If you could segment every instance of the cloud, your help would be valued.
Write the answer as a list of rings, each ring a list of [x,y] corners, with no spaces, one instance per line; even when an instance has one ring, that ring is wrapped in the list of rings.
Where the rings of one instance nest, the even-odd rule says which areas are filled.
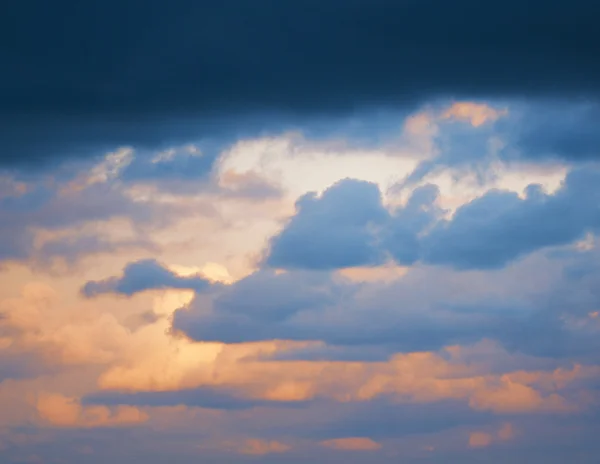
[[[149,200],[135,198],[110,177],[110,169],[100,163],[94,168],[81,170],[74,179],[61,179],[56,172],[45,182],[36,179],[24,184],[24,191],[13,190],[0,197],[0,214],[3,218],[0,228],[0,261],[23,261],[30,259],[40,264],[47,264],[57,258],[73,263],[83,256],[100,252],[106,253],[117,248],[153,248],[146,234],[147,230],[170,224],[181,211],[178,205],[165,206]],[[133,230],[128,239],[113,238],[110,233],[103,233],[99,226],[118,219],[130,225]],[[118,228],[112,227],[111,232]],[[106,156],[109,160],[112,154]]]
[[[190,145],[179,148],[173,148],[165,150],[152,157],[138,153],[128,165],[122,171],[120,178],[129,182],[153,182],[169,181],[173,182],[198,181],[209,177],[219,153],[219,149],[213,149],[207,154],[194,145]]]
[[[574,102],[567,111],[564,105],[556,104],[548,104],[540,106],[533,105],[522,110],[514,122],[506,129],[507,135],[524,156],[533,161],[541,161],[545,159],[564,160],[570,162],[588,162],[597,160],[600,153],[600,136],[597,131],[595,122],[600,116],[600,106],[595,102]]]
[[[500,118],[508,114],[508,109],[496,109],[483,103],[469,102],[455,102],[443,113],[442,118],[445,119],[465,121],[469,122],[474,127],[478,127],[490,122],[494,122]]]
[[[527,187],[525,199],[516,193],[500,190],[492,190],[459,207],[450,219],[443,219],[443,212],[436,204],[438,189],[431,185],[415,189],[406,205],[390,214],[383,208],[377,185],[349,180],[331,186],[320,198],[309,196],[299,201],[296,213],[281,233],[272,239],[267,264],[275,267],[291,269],[331,269],[382,264],[388,252],[400,265],[409,265],[419,261],[429,264],[450,266],[459,269],[489,269],[500,268],[526,255],[547,247],[566,245],[581,239],[589,232],[596,232],[600,224],[600,213],[596,206],[597,190],[600,174],[596,168],[578,168],[570,171],[559,190],[552,194],[545,193],[539,185],[532,184]]]
[[[158,391],[120,392],[100,392],[87,395],[82,400],[83,404],[90,405],[101,405],[106,406],[125,405],[141,407],[180,406],[185,406],[199,408],[225,410],[241,410],[262,407],[298,407],[298,402],[290,401],[283,401],[273,402],[268,400],[252,398],[245,398],[232,391],[207,387],[202,387],[191,390]]]
[[[155,289],[166,289],[170,288],[181,289],[188,289],[198,291],[202,291],[210,287],[210,281],[198,275],[187,277],[181,277],[152,258],[131,263],[124,268],[122,276],[118,277],[112,277],[104,280],[87,282],[82,288],[82,292],[85,296],[90,298],[107,293],[115,293],[130,296],[143,291]]]
[[[263,113],[262,128],[282,115],[337,114],[375,106],[407,105],[438,97],[538,97],[597,96],[600,71],[594,58],[599,39],[592,0],[574,0],[566,9],[560,1],[536,1],[527,12],[515,1],[482,5],[465,0],[453,5],[437,0],[403,3],[385,1],[341,3],[337,0],[317,1],[309,5],[279,4],[263,0],[249,8],[244,1],[230,0],[211,6],[187,0],[149,5],[136,0],[108,1],[99,8],[83,7],[74,12],[66,1],[59,1],[50,12],[40,5],[12,6],[1,27],[10,46],[2,52],[8,68],[1,81],[3,108],[0,118],[5,128],[1,140],[4,165],[31,164],[65,155],[82,156],[100,146],[151,144],[165,138],[180,139],[234,129],[244,118],[251,123]],[[12,40],[17,31],[33,31],[26,39]],[[224,116],[239,118],[227,127],[223,122]],[[554,38],[559,24],[562,39],[559,47]],[[79,41],[67,41],[64,37],[78,37]],[[44,74],[43,85],[35,76]],[[73,19],[65,22],[67,10]],[[57,27],[65,34],[54,34]]]
[[[391,281],[354,282],[336,273],[301,271],[276,272],[263,270],[216,291],[207,299],[203,297],[176,311],[173,318],[173,328],[196,340],[233,343],[278,339],[302,341],[324,341],[326,346],[307,346],[296,352],[282,354],[283,359],[381,359],[396,351],[435,350],[451,344],[471,344],[485,338],[498,341],[509,349],[536,355],[593,362],[598,345],[596,319],[590,316],[600,303],[594,287],[598,282],[598,272],[593,271],[585,278],[572,279],[565,271],[580,260],[587,261],[595,251],[578,251],[561,258],[550,253],[536,253],[502,269],[456,272],[452,268],[415,265],[399,278]]]
[[[511,423],[505,423],[494,433],[480,431],[470,432],[469,437],[468,444],[470,448],[485,448],[497,442],[513,440],[514,436],[514,430]]]
[[[53,425],[60,427],[84,427],[82,428],[96,427],[132,426],[144,422],[148,419],[147,415],[138,409],[128,406],[120,407],[113,411],[106,407],[100,406],[82,407],[78,401],[74,398],[70,398],[57,394],[44,393],[39,396],[36,404],[37,412],[42,419]]]
[[[377,184],[349,179],[330,186],[320,197],[309,193],[297,202],[296,213],[280,234],[271,239],[269,254],[265,264],[277,268],[327,270],[333,269],[381,265],[387,260],[387,250],[402,264],[412,264],[419,258],[419,245],[418,234],[431,223],[439,212],[434,205],[437,195],[437,188],[431,185],[418,188],[413,193],[405,207],[396,210],[393,216],[384,208],[380,191]]]
[[[378,450],[383,446],[369,438],[361,437],[351,437],[347,438],[343,438],[328,440],[321,442],[321,445],[333,449],[347,451],[373,451]]]
[[[239,446],[239,452],[243,454],[249,455],[262,456],[274,453],[278,454],[287,452],[292,448],[288,445],[277,441],[268,441],[257,439],[248,439]]]
[[[469,447],[474,448],[483,448],[489,446],[492,442],[493,438],[490,434],[483,432],[474,432],[469,435]]]
[[[347,179],[340,182],[326,190],[320,198],[313,194],[308,194],[299,199],[296,204],[296,214],[285,228],[281,234],[271,240],[271,249],[267,262],[270,266],[284,268],[304,268],[324,270],[336,268],[381,264],[383,257],[377,246],[375,234],[371,230],[386,221],[388,215],[381,203],[381,195],[377,186],[371,183]]]

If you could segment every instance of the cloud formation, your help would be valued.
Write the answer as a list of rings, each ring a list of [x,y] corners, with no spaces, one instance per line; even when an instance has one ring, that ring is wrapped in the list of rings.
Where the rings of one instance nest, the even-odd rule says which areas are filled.
[[[286,106],[307,124],[302,132],[265,133],[233,143],[226,131],[259,133],[261,128],[288,124],[286,117],[257,117],[261,110],[291,103],[292,95],[278,94],[283,84],[298,89],[308,83],[274,82],[272,98],[244,114],[255,122],[236,127],[237,97],[253,95],[259,70],[248,69],[248,86],[230,94],[229,107],[218,114],[227,127],[178,125],[203,114],[192,94],[186,115],[168,105],[175,88],[153,95],[164,103],[158,118],[141,109],[147,83],[140,79],[136,106],[121,88],[122,118],[109,94],[138,69],[131,63],[125,75],[103,80],[107,113],[99,114],[84,98],[67,144],[77,148],[69,161],[50,154],[63,143],[59,116],[45,130],[57,144],[47,144],[32,131],[28,139],[44,147],[45,164],[23,169],[32,159],[26,149],[19,168],[0,172],[0,460],[8,464],[30,462],[59,464],[121,462],[242,463],[255,461],[412,463],[597,462],[600,413],[600,297],[598,169],[594,153],[593,119],[596,105],[590,87],[580,87],[588,102],[571,100],[560,112],[556,102],[524,99],[431,100],[433,93],[425,90],[387,110],[360,106],[370,99],[342,87],[356,76],[341,77],[329,100],[307,93],[302,107]],[[388,5],[383,1],[365,6],[353,28],[360,34],[369,23],[408,21],[367,13],[405,7],[416,13],[422,5]],[[88,160],[85,140],[113,146],[115,138],[129,139],[138,129],[139,141]],[[495,98],[509,95],[506,72],[496,82]],[[41,122],[43,100],[37,110],[13,124]],[[211,138],[187,146],[186,135],[211,132]],[[377,95],[394,106],[393,93],[382,88]],[[361,3],[339,5],[338,19]],[[277,16],[296,6],[272,5],[272,14]],[[224,100],[215,92],[206,107],[218,107]],[[94,118],[94,134],[76,131]],[[313,91],[332,89],[326,75]],[[483,48],[503,41],[481,37]],[[247,10],[249,23],[265,19]],[[112,104],[111,127],[102,126]],[[341,103],[352,100],[356,106],[348,113]],[[205,53],[190,42],[190,55]],[[70,84],[73,93],[92,91]],[[189,17],[203,7],[190,4]],[[429,28],[430,47],[438,40]],[[147,79],[161,79],[161,68]],[[48,74],[48,88],[59,82]],[[455,61],[451,74],[463,72]],[[355,46],[356,59],[367,56]],[[154,31],[138,38],[140,46]],[[416,112],[402,113],[415,102]]]
[[[383,264],[387,253],[401,265],[410,265],[418,261],[435,265],[446,265],[459,269],[487,269],[500,268],[528,254],[547,247],[565,245],[584,238],[587,233],[596,231],[600,224],[600,213],[597,207],[599,173],[596,169],[578,168],[570,172],[557,192],[547,195],[539,185],[530,184],[526,189],[524,199],[514,192],[493,190],[459,207],[450,219],[444,219],[443,211],[435,205],[438,194],[436,187],[432,185],[415,190],[405,206],[389,213],[383,208],[378,186],[346,179],[329,188],[318,199],[315,195],[300,200],[296,207],[296,214],[282,232],[272,240],[267,264],[274,267],[292,269],[334,269]]]
[[[206,289],[210,286],[210,281],[200,276],[181,277],[174,272],[166,268],[154,259],[147,259],[128,264],[124,269],[121,277],[112,277],[104,280],[87,282],[82,289],[82,293],[87,297],[93,297],[107,293],[114,293],[129,296],[148,290],[173,288],[194,290],[199,292]]]
[[[599,70],[594,56],[600,39],[595,19],[595,3],[590,0],[575,0],[566,7],[559,0],[537,1],[527,11],[516,1],[482,5],[469,0],[451,4],[437,0],[419,2],[312,0],[307,4],[285,4],[264,0],[249,6],[241,0],[228,0],[213,6],[188,0],[170,2],[106,1],[99,7],[74,8],[63,0],[48,9],[43,2],[12,6],[1,25],[3,42],[13,44],[1,51],[8,70],[1,79],[3,109],[0,117],[6,129],[1,137],[3,166],[30,165],[66,156],[77,157],[122,145],[173,144],[203,135],[277,126],[281,116],[333,115],[371,107],[410,106],[439,97],[598,97]],[[36,76],[43,73],[43,84]]]

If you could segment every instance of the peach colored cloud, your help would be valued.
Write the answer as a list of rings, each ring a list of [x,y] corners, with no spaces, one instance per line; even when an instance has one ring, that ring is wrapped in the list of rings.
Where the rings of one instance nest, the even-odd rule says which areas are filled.
[[[244,439],[227,440],[222,442],[210,443],[199,445],[200,450],[201,449],[216,451],[220,451],[224,450],[240,454],[252,456],[264,456],[270,454],[282,454],[291,450],[292,446],[276,440],[267,440],[256,438],[248,438]]]
[[[508,423],[504,423],[495,433],[480,431],[474,431],[469,434],[468,446],[471,448],[483,448],[489,446],[494,443],[500,441],[508,441],[514,438],[515,433],[512,424]]]
[[[512,439],[514,437],[515,433],[513,427],[510,423],[506,423],[502,425],[497,434],[498,439],[503,441],[507,441]]]
[[[328,440],[319,443],[323,446],[339,450],[352,451],[374,451],[382,448],[381,444],[376,442],[369,438],[363,437],[349,437],[347,438],[343,438]]]
[[[175,309],[189,302],[193,294],[188,291],[169,291],[124,301],[116,298],[114,307],[101,300],[83,303],[86,308],[62,304],[61,296],[46,284],[26,286],[21,297],[2,300],[0,304],[5,317],[0,323],[9,325],[18,333],[0,340],[12,350],[35,351],[59,365],[98,365],[102,370],[97,380],[86,380],[88,385],[96,384],[103,390],[168,391],[204,386],[234,388],[243,396],[278,401],[300,401],[315,398],[327,398],[342,402],[365,401],[382,396],[404,403],[431,403],[448,399],[463,401],[474,409],[504,414],[552,411],[567,412],[582,406],[572,399],[586,392],[577,386],[579,381],[600,376],[600,367],[585,366],[549,371],[511,371],[504,374],[490,374],[489,364],[468,362],[468,353],[482,352],[488,361],[497,356],[510,356],[505,351],[480,344],[473,347],[450,347],[443,353],[426,352],[398,354],[383,362],[271,361],[268,356],[309,346],[322,347],[322,342],[302,342],[276,341],[230,345],[219,343],[199,343],[171,335],[169,317]],[[77,410],[63,402],[64,411],[79,411],[72,423],[89,424],[120,420],[127,411],[115,414],[106,408]],[[136,308],[137,301],[152,305],[152,312],[161,317],[150,323],[131,330],[120,312],[130,310],[123,303]],[[42,409],[50,407],[59,400],[54,399],[54,403],[40,403]],[[575,396],[567,386],[575,386]]]
[[[549,372],[521,371],[498,375],[487,374],[487,366],[447,360],[440,354],[431,352],[400,354],[393,357],[387,362],[272,361],[260,357],[302,345],[283,342],[215,346],[190,342],[189,346],[182,344],[176,358],[170,357],[170,366],[157,363],[155,358],[132,365],[113,366],[99,378],[99,387],[108,390],[146,390],[155,391],[206,386],[235,388],[247,397],[267,399],[273,401],[300,401],[320,397],[330,398],[337,401],[366,401],[386,394],[399,402],[429,403],[449,399],[464,400],[474,409],[492,411],[498,413],[518,413],[542,411],[570,411],[577,407],[560,394],[567,385],[587,376],[600,374],[592,367],[575,366],[572,371],[558,370]]]
[[[125,426],[132,426],[147,421],[148,415],[137,408],[128,406],[119,406],[113,411],[106,407],[102,406],[93,406],[85,407],[81,405],[77,399],[66,397],[60,394],[43,393],[39,395],[36,406],[38,414],[44,421],[59,427],[86,428],[102,427]]]
[[[408,272],[408,268],[392,264],[388,265],[375,267],[364,267],[346,268],[339,271],[338,272],[341,276],[354,282],[390,282],[401,278]]]
[[[248,439],[243,443],[239,449],[240,454],[255,455],[263,455],[275,453],[284,453],[290,450],[292,448],[290,446],[280,442],[276,441],[268,441],[257,439]]]
[[[455,102],[446,110],[442,114],[442,119],[452,119],[469,122],[474,127],[478,127],[489,122],[493,122],[508,114],[508,109],[496,109],[486,104],[464,101],[466,102]]]
[[[492,443],[493,439],[492,435],[487,433],[481,432],[474,432],[469,435],[469,447],[474,448],[481,448],[489,446]]]

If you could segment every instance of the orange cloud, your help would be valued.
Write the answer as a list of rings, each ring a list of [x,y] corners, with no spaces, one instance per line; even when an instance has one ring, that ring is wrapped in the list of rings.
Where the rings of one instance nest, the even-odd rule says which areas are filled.
[[[478,127],[486,123],[495,121],[508,114],[508,110],[504,109],[496,109],[485,104],[470,102],[456,102],[442,114],[442,119],[454,119],[468,122],[474,127]]]
[[[126,406],[120,406],[113,411],[104,406],[95,406],[83,407],[77,399],[68,397],[58,394],[43,393],[39,395],[36,406],[38,415],[45,421],[53,425],[60,427],[89,428],[99,427],[128,426],[139,424],[148,420],[148,415],[134,407]]]
[[[359,267],[343,269],[337,272],[342,276],[354,282],[390,282],[401,278],[408,272],[408,268],[391,264],[378,267]]]
[[[512,413],[538,411],[568,411],[570,407],[564,399],[557,394],[552,394],[546,397],[544,397],[536,390],[529,386],[514,382],[505,377],[501,379],[499,386],[491,386],[474,392],[470,399],[469,403],[474,409],[489,410],[502,413]]]
[[[330,448],[347,451],[374,451],[382,448],[381,444],[374,441],[369,438],[361,437],[350,437],[346,438],[334,439],[320,442],[321,445]]]
[[[268,441],[257,439],[248,439],[236,447],[241,454],[252,455],[265,455],[275,453],[284,453],[292,449],[289,445],[276,441]]]
[[[492,435],[484,432],[474,432],[469,434],[469,447],[474,448],[481,448],[489,446],[492,443],[493,439]]]
[[[470,448],[483,448],[489,446],[493,443],[499,441],[508,441],[515,437],[513,427],[510,423],[504,423],[496,433],[494,434],[482,431],[477,431],[469,433],[469,439],[468,444]]]
[[[510,423],[506,423],[504,424],[503,424],[499,431],[497,435],[500,440],[505,441],[511,440],[514,436],[514,431],[512,426]]]
[[[485,374],[487,366],[446,359],[439,354],[431,352],[400,354],[385,362],[272,361],[260,357],[303,346],[289,342],[265,342],[250,344],[213,346],[209,344],[192,344],[181,346],[176,356],[169,356],[170,365],[162,366],[154,357],[133,366],[114,366],[101,376],[99,384],[102,389],[137,390],[173,390],[206,386],[234,388],[247,397],[267,399],[273,401],[303,401],[319,396],[341,401],[365,401],[383,395],[390,395],[400,402],[417,402],[428,403],[449,399],[464,400],[474,409],[505,413],[517,413],[541,411],[570,411],[575,407],[557,393],[567,384],[590,373],[585,369],[575,367],[573,371],[533,372],[520,371],[503,375]]]

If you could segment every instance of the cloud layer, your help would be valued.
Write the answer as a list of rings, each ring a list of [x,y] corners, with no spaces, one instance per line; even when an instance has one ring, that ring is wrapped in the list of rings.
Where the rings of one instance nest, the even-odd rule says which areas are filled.
[[[48,75],[47,87],[64,106],[33,92],[27,124],[33,124],[56,111],[79,111],[81,125],[107,118],[119,122],[94,135],[111,149],[89,159],[79,142],[95,140],[73,126],[67,139],[57,123],[50,145],[35,137],[48,164],[23,168],[36,159],[23,140],[23,158],[0,174],[0,459],[3,463],[210,462],[226,464],[252,462],[412,463],[597,462],[600,413],[599,169],[593,129],[595,89],[583,79],[595,72],[592,64],[567,61],[569,30],[556,60],[564,65],[561,87],[550,85],[558,76],[540,74],[557,66],[536,53],[556,48],[544,21],[559,17],[556,5],[548,2],[525,36],[525,14],[508,4],[482,23],[484,8],[477,4],[461,19],[442,56],[439,35],[450,27],[450,7],[439,4],[440,18],[426,24],[419,11],[434,4],[320,3],[309,16],[294,5],[272,5],[267,16],[248,10],[237,34],[245,38],[247,24],[266,25],[244,43],[229,35],[220,53],[194,41],[211,30],[192,27],[204,7],[211,28],[238,24],[237,12],[176,2],[156,11],[139,11],[153,25],[168,24],[163,37],[117,29],[107,42],[136,37],[139,61],[130,61],[125,47],[112,57],[130,65],[111,80],[105,73],[100,105],[96,77],[83,71],[102,65],[104,44],[79,40],[59,52],[49,37],[48,54],[69,69],[74,102],[59,94],[67,71]],[[240,109],[302,112],[304,131],[266,132],[246,139],[219,135],[188,145],[186,127],[171,131],[156,118],[153,133],[145,135],[146,121],[138,124],[140,144],[115,145],[114,133],[130,141],[129,122],[159,103],[164,117],[218,110],[234,130]],[[248,68],[245,87],[235,80],[217,81],[223,66],[280,57],[282,43],[266,40],[284,25],[291,41],[276,81],[272,70]],[[514,27],[503,34],[482,35],[479,48],[466,48],[466,58],[492,50],[507,61],[479,61],[480,77],[463,78],[475,69],[455,53],[471,35],[506,25],[510,9]],[[453,65],[445,78],[416,69],[387,62],[395,42],[414,43],[415,56],[398,48],[406,60],[434,70],[445,60]],[[285,76],[340,49],[342,39],[355,50],[323,65],[322,81],[313,86],[308,68],[291,83]],[[564,109],[549,101],[496,99],[508,95],[565,95],[575,81],[589,102],[571,100]],[[301,32],[289,26],[317,22],[323,27],[303,41],[315,52],[302,63],[294,61]],[[359,106],[400,97],[412,94],[391,112],[368,113]],[[115,25],[137,11],[123,4],[122,17],[112,18],[110,3],[97,7],[95,18]],[[172,65],[129,85],[163,53]],[[455,92],[486,94],[490,99],[448,101],[430,99]],[[559,15],[564,26],[588,10],[577,1]],[[496,68],[522,60],[534,63],[491,81]],[[66,60],[80,47],[96,51],[97,63]],[[205,88],[192,80],[203,64],[196,55],[221,65],[205,70]],[[371,57],[366,50],[383,39],[387,33],[389,49]],[[183,21],[179,37],[168,34],[170,13]],[[342,119],[315,117],[352,108]],[[264,120],[257,119],[239,132],[258,130]],[[390,73],[371,77],[367,63]],[[74,155],[54,149],[68,145],[80,147]],[[148,94],[158,81],[165,83],[164,93]],[[250,53],[265,42],[264,55]],[[174,13],[186,6],[187,20]],[[144,53],[151,42],[156,58]],[[85,5],[73,14],[90,15]],[[190,97],[179,105],[179,91]],[[234,83],[238,92],[223,93]]]

